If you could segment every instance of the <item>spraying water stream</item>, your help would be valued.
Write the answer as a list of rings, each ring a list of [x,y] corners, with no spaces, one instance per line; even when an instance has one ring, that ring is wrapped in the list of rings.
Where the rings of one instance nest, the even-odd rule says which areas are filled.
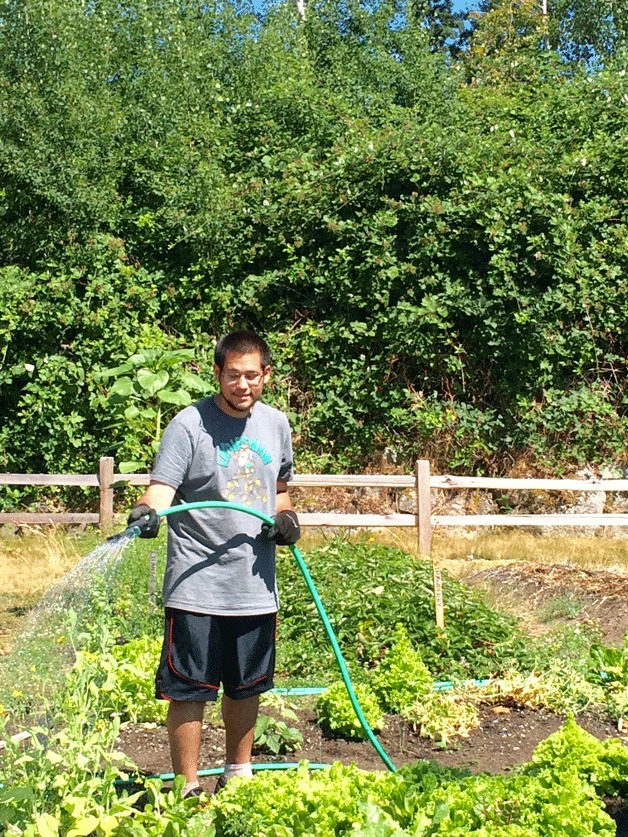
[[[115,575],[121,559],[128,546],[135,540],[135,534],[125,531],[100,544],[85,556],[60,579],[51,586],[37,604],[25,617],[14,639],[11,653],[0,659],[0,703],[18,704],[37,699],[38,693],[44,694],[51,691],[74,661],[73,634],[89,621],[95,597],[105,590]]]

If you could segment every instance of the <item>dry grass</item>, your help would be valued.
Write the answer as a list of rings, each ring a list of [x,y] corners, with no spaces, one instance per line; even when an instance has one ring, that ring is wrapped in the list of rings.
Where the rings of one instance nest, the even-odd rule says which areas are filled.
[[[491,532],[454,532],[442,529],[434,532],[432,550],[433,556],[455,576],[460,577],[484,567],[516,561],[531,563],[569,565],[589,569],[600,569],[628,575],[628,538],[624,539],[579,536],[537,535],[519,530]],[[377,538],[378,542],[393,545],[413,555],[418,555],[416,532],[412,529],[391,529],[368,535]]]
[[[71,538],[62,530],[55,527],[40,529],[23,527],[19,535],[3,533],[0,539],[0,652],[23,613],[34,605],[52,584],[74,566],[82,556],[81,546],[83,541]]]

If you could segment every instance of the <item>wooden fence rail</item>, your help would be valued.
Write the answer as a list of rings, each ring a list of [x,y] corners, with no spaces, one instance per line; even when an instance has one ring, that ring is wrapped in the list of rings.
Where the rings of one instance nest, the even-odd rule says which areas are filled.
[[[414,489],[417,495],[416,514],[361,514],[307,513],[299,515],[304,526],[359,527],[416,527],[424,532],[421,553],[429,554],[429,529],[435,526],[466,526],[628,526],[628,514],[550,514],[444,515],[432,514],[431,491],[436,490],[526,490],[628,493],[628,479],[597,480],[555,479],[523,479],[471,477],[431,474],[429,460],[418,460],[414,475],[349,474],[337,475],[297,474],[291,484],[296,487],[322,487]],[[113,457],[104,457],[100,460],[98,474],[26,474],[0,473],[0,485],[45,486],[77,486],[99,488],[100,504],[99,513],[36,513],[28,512],[0,513],[0,523],[27,524],[70,523],[93,523],[105,529],[112,527],[114,521],[113,508],[114,488],[121,485],[141,487],[149,484],[150,474],[115,474]]]
[[[390,527],[416,527],[419,553],[431,557],[432,532],[434,527],[521,526],[529,527],[584,526],[588,527],[611,526],[628,527],[628,514],[548,514],[446,515],[432,514],[432,490],[528,490],[594,492],[628,492],[628,480],[520,479],[431,475],[429,460],[418,460],[414,475],[315,475],[311,474],[297,475],[290,485],[297,487],[359,487],[401,489],[413,489],[416,493],[416,513],[386,514],[299,513],[302,526],[319,527],[381,528]],[[99,463],[98,474],[0,474],[0,484],[31,486],[78,486],[99,488],[99,513],[0,513],[0,524],[96,524],[107,533],[114,526],[114,490],[116,486],[147,486],[151,477],[147,474],[115,474],[113,457],[102,457]],[[432,555],[436,622],[440,627],[444,625],[441,574],[439,564]]]

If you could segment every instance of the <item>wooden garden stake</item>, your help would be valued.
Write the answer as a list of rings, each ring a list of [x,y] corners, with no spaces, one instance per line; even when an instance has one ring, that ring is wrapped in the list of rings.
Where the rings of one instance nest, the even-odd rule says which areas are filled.
[[[430,465],[429,460],[418,460],[416,466],[417,513],[418,543],[419,555],[431,559],[432,565],[435,612],[435,619],[437,627],[444,628],[444,612],[441,569],[438,561],[431,554],[432,538],[430,479]]]
[[[149,573],[149,608],[151,612],[156,611],[156,568],[157,554],[155,550],[151,550],[150,554]]]

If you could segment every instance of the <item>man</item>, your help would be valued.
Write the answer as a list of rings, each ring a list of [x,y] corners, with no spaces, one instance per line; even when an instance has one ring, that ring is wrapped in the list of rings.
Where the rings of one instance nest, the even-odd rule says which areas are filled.
[[[165,629],[161,659],[156,678],[157,696],[170,701],[167,724],[174,773],[185,775],[184,796],[201,793],[197,775],[205,701],[215,701],[221,681],[224,689],[222,712],[226,735],[226,763],[217,790],[234,776],[252,777],[251,755],[260,694],[273,688],[276,613],[279,605],[275,574],[275,544],[294,544],[301,533],[286,486],[293,474],[291,431],[285,414],[259,401],[271,374],[271,354],[265,341],[248,330],[225,335],[216,346],[214,372],[220,392],[182,410],[165,429],[149,486],[129,516],[129,525],[148,515],[149,524],[142,537],[156,537],[161,519],[155,513],[173,504],[215,500],[232,501],[274,515],[274,526],[261,525],[258,518],[236,510],[202,509],[169,515],[167,564],[164,581]]]

